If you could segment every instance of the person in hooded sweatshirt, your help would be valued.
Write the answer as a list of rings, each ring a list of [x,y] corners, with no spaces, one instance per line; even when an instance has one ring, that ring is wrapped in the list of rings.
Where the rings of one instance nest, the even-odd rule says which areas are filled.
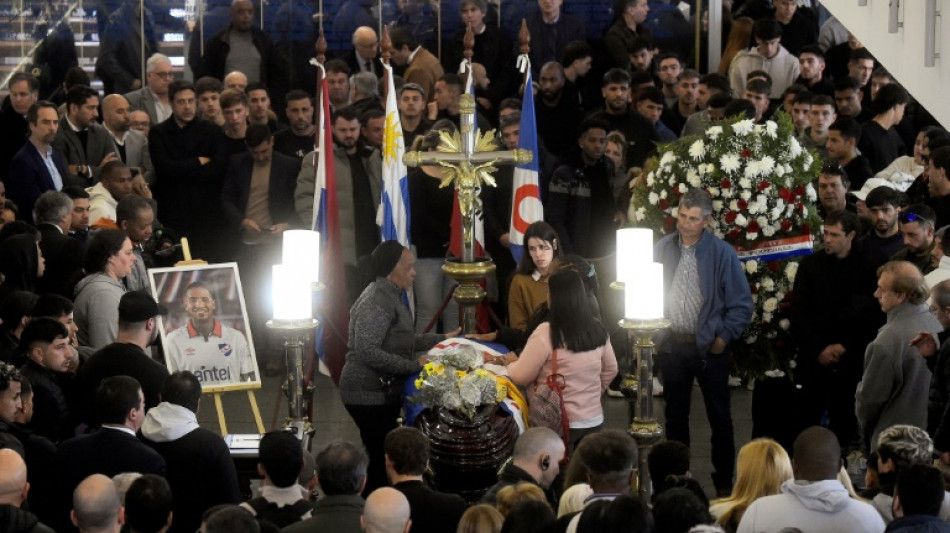
[[[221,504],[235,504],[243,501],[239,489],[236,470],[227,445],[220,436],[206,429],[199,427],[196,416],[201,396],[201,385],[195,375],[188,371],[180,371],[172,374],[166,379],[160,393],[162,402],[147,412],[141,431],[143,439],[166,460],[166,478],[175,496],[173,506],[173,522],[169,533],[183,532],[192,533],[200,527],[202,514],[206,509]]]
[[[874,507],[864,502],[851,498],[848,491],[837,478],[841,463],[841,449],[834,432],[819,426],[812,426],[801,433],[794,442],[792,460],[794,479],[784,482],[780,494],[760,498],[751,504],[742,517],[736,533],[770,533],[792,528],[811,533],[834,533],[844,531],[860,531],[866,533],[879,533],[885,531],[885,523]]]
[[[80,346],[87,346],[98,350],[114,342],[118,332],[118,311],[120,299],[126,290],[122,280],[130,273],[136,259],[131,241],[123,230],[102,229],[94,233],[89,240],[84,261],[84,271],[88,274],[75,286],[76,293],[74,319],[78,329],[78,339]]]

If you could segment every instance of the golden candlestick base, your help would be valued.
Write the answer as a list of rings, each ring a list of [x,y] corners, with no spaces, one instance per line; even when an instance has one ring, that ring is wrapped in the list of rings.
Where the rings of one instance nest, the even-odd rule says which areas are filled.
[[[462,307],[461,318],[462,334],[477,333],[476,307],[486,294],[479,282],[495,271],[496,267],[490,258],[477,257],[474,262],[465,262],[457,258],[446,259],[442,269],[445,274],[457,281],[460,285],[455,289],[454,298]]]
[[[621,391],[631,405],[631,423],[627,432],[636,440],[639,450],[639,465],[637,485],[637,491],[642,501],[649,501],[650,480],[647,460],[650,448],[662,440],[664,433],[663,427],[658,422],[653,411],[653,356],[654,346],[652,338],[655,334],[671,325],[670,321],[664,318],[652,319],[630,319],[624,318],[618,322],[636,340],[633,352],[636,367],[624,375],[621,382]]]

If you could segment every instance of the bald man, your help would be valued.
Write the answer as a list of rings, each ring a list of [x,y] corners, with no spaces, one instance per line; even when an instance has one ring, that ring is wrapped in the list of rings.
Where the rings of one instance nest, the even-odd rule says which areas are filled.
[[[923,275],[915,265],[906,261],[890,261],[879,268],[877,289],[874,294],[887,316],[886,324],[880,329],[876,338],[867,346],[864,361],[864,373],[856,395],[856,413],[865,452],[877,449],[878,433],[894,424],[907,424],[923,428],[927,427],[927,394],[923,392],[929,390],[931,374],[925,361],[910,343],[918,331],[936,335],[942,327],[927,305],[929,290]]]
[[[99,474],[94,474],[84,479],[76,488],[73,493],[73,508],[70,513],[71,522],[82,533],[118,533],[121,529],[124,517],[118,492],[113,482],[109,477]]]
[[[20,508],[26,499],[30,487],[27,481],[27,467],[22,457],[16,452],[10,449],[0,449],[0,528],[6,533],[52,533],[54,530],[38,521],[34,515]]]
[[[117,94],[112,94],[105,97],[102,102],[103,125],[112,138],[116,153],[121,161],[132,170],[134,177],[141,178],[133,180],[133,189],[136,194],[151,197],[145,186],[147,182],[151,182],[154,176],[154,169],[148,148],[147,137],[141,132],[132,129],[131,108],[129,102],[124,96]]]
[[[366,501],[361,519],[361,525],[364,533],[407,533],[411,526],[409,502],[401,492],[390,487],[384,487],[376,490],[370,494]]]
[[[789,528],[816,533],[844,531],[883,532],[886,526],[878,512],[869,504],[851,498],[847,490],[837,478],[841,463],[841,450],[834,432],[819,426],[813,426],[802,432],[795,441],[793,452],[793,470],[795,479],[784,482],[781,494],[763,497],[757,500],[744,512],[737,533],[776,532]]]
[[[231,89],[243,92],[249,84],[248,78],[242,71],[231,71],[225,77],[223,81],[225,89]]]
[[[577,139],[576,130],[583,117],[583,112],[576,98],[566,95],[564,89],[566,80],[563,66],[556,62],[547,62],[540,68],[540,75],[536,80],[539,84],[540,89],[536,101],[536,119],[538,135],[542,138],[546,149],[552,153],[567,153],[576,145]]]
[[[230,24],[205,42],[204,57],[190,57],[191,64],[195,79],[206,76],[224,80],[225,74],[236,70],[246,74],[248,83],[259,82],[267,84],[272,81],[278,81],[275,75],[278,62],[275,57],[273,43],[270,37],[254,24],[260,19],[256,17],[255,5],[251,0],[233,0],[230,9]]]
[[[517,439],[513,452],[511,462],[507,463],[498,474],[499,481],[483,496],[482,503],[495,504],[498,491],[505,487],[523,482],[537,485],[547,491],[560,471],[560,463],[565,457],[565,444],[555,432],[548,428],[535,427],[527,430]],[[549,501],[553,502],[553,496],[548,494]]]
[[[368,72],[373,74],[378,78],[382,76],[383,71],[381,62],[378,58],[378,37],[376,31],[367,26],[360,26],[353,32],[351,41],[353,48],[342,58],[350,68],[353,74],[364,72]]]

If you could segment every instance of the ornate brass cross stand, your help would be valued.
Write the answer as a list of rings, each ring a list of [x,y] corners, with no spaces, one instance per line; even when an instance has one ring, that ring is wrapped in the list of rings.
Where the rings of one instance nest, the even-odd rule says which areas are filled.
[[[460,96],[460,131],[452,135],[441,132],[441,142],[436,152],[407,151],[402,161],[409,167],[428,165],[440,166],[445,174],[440,187],[452,185],[457,189],[462,218],[463,238],[462,258],[447,258],[442,271],[460,283],[453,298],[462,306],[462,333],[476,333],[476,306],[486,294],[478,282],[496,269],[490,257],[476,257],[474,239],[476,218],[482,211],[479,193],[483,185],[496,186],[492,173],[496,171],[496,164],[507,164],[516,165],[530,162],[534,155],[528,150],[498,151],[495,141],[495,130],[476,133],[475,98],[467,91]],[[470,73],[474,33],[469,25],[464,40],[466,65]]]

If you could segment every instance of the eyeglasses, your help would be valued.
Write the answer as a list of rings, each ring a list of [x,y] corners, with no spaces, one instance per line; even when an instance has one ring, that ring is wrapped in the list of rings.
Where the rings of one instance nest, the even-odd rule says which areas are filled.
[[[170,79],[174,77],[174,72],[170,71],[165,71],[167,72],[153,72],[151,73],[163,79]]]
[[[904,224],[916,222],[923,224],[932,224],[932,221],[916,213],[909,211],[901,211],[898,216],[899,222]]]

